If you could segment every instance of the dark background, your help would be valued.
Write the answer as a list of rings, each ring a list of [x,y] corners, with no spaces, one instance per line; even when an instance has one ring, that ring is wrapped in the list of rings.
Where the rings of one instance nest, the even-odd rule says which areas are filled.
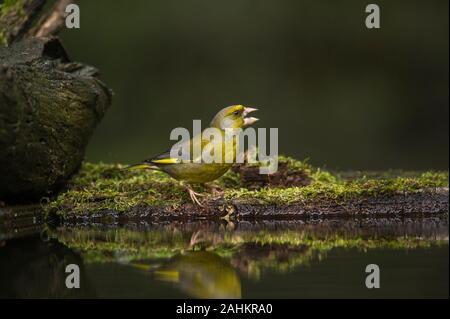
[[[113,105],[95,133],[87,152],[87,160],[95,161],[133,163],[167,149],[170,145],[169,134],[174,127],[192,127],[192,119],[202,119],[205,126],[220,108],[233,104],[241,104],[259,107],[260,127],[278,127],[280,152],[300,158],[310,157],[310,163],[336,169],[448,169],[449,152],[448,33],[448,1],[373,1],[381,7],[381,29],[366,29],[364,22],[366,1],[298,0],[283,1],[243,0],[176,0],[94,1],[80,0],[81,28],[63,31],[63,42],[72,59],[98,67],[106,84],[115,91]]]

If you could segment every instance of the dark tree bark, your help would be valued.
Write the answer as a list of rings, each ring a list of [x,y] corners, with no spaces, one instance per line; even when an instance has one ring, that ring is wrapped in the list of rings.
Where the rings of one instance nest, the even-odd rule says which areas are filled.
[[[83,159],[85,149],[94,129],[105,113],[111,102],[111,92],[98,78],[98,73],[95,68],[71,61],[57,38],[53,37],[42,37],[54,35],[63,26],[64,8],[70,1],[55,1],[48,13],[42,11],[45,1],[37,0],[24,0],[3,9],[0,15],[0,31],[7,46],[0,49],[0,199],[10,198],[27,199],[46,194],[62,185],[77,169]]]

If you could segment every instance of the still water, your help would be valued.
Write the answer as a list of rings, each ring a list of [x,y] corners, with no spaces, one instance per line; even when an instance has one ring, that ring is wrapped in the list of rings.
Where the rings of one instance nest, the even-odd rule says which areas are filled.
[[[5,222],[0,224],[0,297],[17,298],[261,298],[449,298],[449,277],[448,215],[438,217],[341,219],[282,221],[227,222],[200,221],[159,224],[137,222],[85,225],[44,225],[33,219],[33,225]],[[380,289],[368,289],[365,283],[367,274],[365,270],[368,264],[377,264],[380,269]],[[80,289],[66,288],[66,267],[70,264],[78,265],[80,270]]]

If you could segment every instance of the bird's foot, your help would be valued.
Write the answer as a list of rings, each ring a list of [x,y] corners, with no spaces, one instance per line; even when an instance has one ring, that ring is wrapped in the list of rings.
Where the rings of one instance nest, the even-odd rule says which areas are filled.
[[[186,185],[185,187],[188,192],[191,199],[193,203],[199,205],[200,207],[204,207],[203,206],[199,200],[197,198],[198,195],[200,197],[205,196],[205,195],[195,192],[191,187]]]
[[[199,238],[202,233],[202,232],[203,231],[200,230],[196,231],[196,232],[192,234],[190,242],[189,247],[190,248],[194,247],[197,243],[201,242],[201,239]]]

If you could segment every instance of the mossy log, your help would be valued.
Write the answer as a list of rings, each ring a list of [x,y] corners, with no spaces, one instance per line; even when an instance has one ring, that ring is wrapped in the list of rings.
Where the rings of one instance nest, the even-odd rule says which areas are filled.
[[[367,196],[340,201],[329,198],[322,198],[304,203],[300,202],[291,204],[276,203],[268,205],[257,203],[250,199],[246,200],[233,200],[227,201],[222,198],[203,201],[203,208],[188,202],[181,205],[168,206],[154,205],[137,205],[125,211],[111,209],[75,211],[76,210],[60,211],[64,220],[73,223],[82,223],[89,222],[110,223],[136,221],[158,222],[200,220],[204,219],[213,220],[228,219],[240,221],[259,220],[295,220],[300,219],[345,218],[353,216],[380,217],[386,216],[401,217],[427,216],[448,213],[448,188],[437,188],[435,189],[428,189],[418,192],[386,195],[373,197]]]
[[[219,219],[244,220],[264,219],[268,220],[283,219],[322,218],[358,216],[369,217],[410,217],[420,215],[431,215],[448,214],[448,172],[390,172],[345,174],[328,172],[314,167],[306,163],[280,156],[279,171],[273,175],[265,177],[265,181],[259,175],[254,182],[250,177],[255,166],[244,165],[231,170],[215,182],[216,191],[212,191],[197,185],[197,191],[203,192],[205,196],[201,198],[203,207],[191,203],[188,194],[180,183],[162,172],[154,171],[133,171],[123,170],[124,165],[84,164],[80,172],[71,179],[66,190],[54,198],[49,199],[42,205],[49,217],[58,216],[67,221],[78,222],[126,222],[131,220],[138,221],[161,222],[178,220]]]
[[[11,199],[25,201],[49,194],[60,187],[80,166],[83,159],[85,148],[96,125],[100,121],[111,102],[111,92],[98,78],[98,73],[95,68],[71,61],[58,39],[54,37],[63,26],[66,14],[65,9],[72,0],[8,0],[0,3],[0,196],[0,200]]]
[[[20,197],[21,199],[44,195],[62,185],[79,167],[83,159],[85,149],[94,129],[105,113],[110,104],[111,93],[97,77],[97,70],[82,64],[71,62],[57,38],[31,38],[14,44],[7,48],[0,48],[0,198]]]

